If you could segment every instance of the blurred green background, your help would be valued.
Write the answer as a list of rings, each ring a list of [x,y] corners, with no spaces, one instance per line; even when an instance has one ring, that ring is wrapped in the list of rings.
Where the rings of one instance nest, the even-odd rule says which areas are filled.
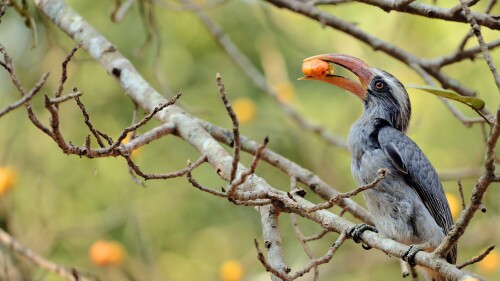
[[[194,189],[185,178],[147,182],[147,189],[135,184],[128,173],[126,162],[120,158],[88,159],[63,155],[55,143],[31,124],[22,108],[0,119],[0,166],[14,168],[18,174],[18,182],[12,190],[0,198],[2,218],[11,234],[39,254],[58,263],[96,274],[102,280],[221,280],[220,271],[231,260],[243,268],[242,280],[270,280],[257,259],[252,239],[261,237],[260,216],[253,208],[238,206]],[[292,122],[273,100],[257,88],[225,54],[191,12],[177,9],[179,3],[154,7],[161,44],[155,38],[145,46],[146,32],[137,2],[120,24],[110,21],[113,1],[73,1],[66,1],[120,50],[157,90],[169,97],[181,89],[184,93],[179,104],[196,116],[227,128],[232,126],[220,100],[215,80],[216,71],[221,73],[230,99],[241,114],[249,114],[241,123],[241,132],[259,142],[269,134],[271,149],[311,170],[341,191],[348,191],[356,187],[350,172],[350,157],[348,151],[328,145],[314,134],[307,133]],[[359,100],[341,90],[321,83],[295,81],[301,74],[302,59],[315,54],[336,52],[350,54],[393,74],[405,83],[424,83],[413,71],[381,52],[376,52],[354,39],[306,18],[260,1],[226,1],[205,10],[266,76],[284,100],[308,118],[315,120],[343,138],[362,110]],[[413,116],[408,135],[417,142],[439,172],[482,166],[485,146],[481,126],[467,128],[452,115],[436,97],[410,89]],[[397,45],[421,57],[430,58],[452,52],[468,30],[468,25],[432,20],[393,12],[389,13],[356,2],[324,9],[372,34]],[[41,94],[52,94],[59,80],[62,61],[75,43],[31,7],[31,13],[37,23],[39,43],[33,49],[31,33],[17,13],[9,8],[0,25],[0,41],[12,57],[23,84],[29,89],[47,70],[52,73]],[[75,86],[84,93],[82,99],[96,127],[115,138],[131,121],[133,106],[116,82],[81,49],[70,64],[66,94]],[[396,280],[400,278],[399,263],[377,250],[367,251],[348,240],[328,265],[320,267],[321,280]],[[459,263],[481,253],[487,246],[500,243],[500,222],[499,185],[490,186],[484,202],[489,211],[477,215],[459,244]],[[195,160],[199,156],[194,149],[173,136],[168,136],[141,149],[134,157],[144,171],[164,173],[183,168],[188,159]],[[485,63],[479,59],[445,68],[448,73],[479,93],[491,111],[499,105],[500,97]],[[101,239],[118,241],[126,250],[123,266],[97,267],[87,253],[94,242]],[[80,112],[73,101],[61,106],[61,126],[67,139],[81,145],[87,132]],[[289,215],[280,216],[285,256],[293,271],[307,264],[307,257],[301,249],[292,229]],[[287,191],[289,184],[287,177],[268,164],[262,163],[257,172],[274,187]],[[0,108],[19,98],[5,71],[0,71]],[[205,164],[193,173],[200,183],[217,189],[225,183]],[[493,280],[500,278],[500,272],[497,261],[490,259],[489,266],[474,265],[467,269]],[[24,272],[34,280],[61,280],[56,276],[25,263]],[[336,238],[337,234],[330,234],[310,245],[317,256],[323,255]],[[39,118],[47,122],[49,115],[43,107],[43,95],[38,95],[32,103]],[[321,227],[300,219],[303,232],[308,235],[318,233]],[[443,182],[446,192],[459,198],[456,180]],[[469,178],[462,181],[467,200],[477,178]],[[499,33],[483,29],[487,41],[498,39]],[[469,108],[456,104],[467,116],[476,116]],[[500,66],[500,51],[491,52],[496,65]],[[453,7],[458,2],[438,1],[438,6]],[[307,199],[320,202],[310,191]],[[483,10],[486,3],[479,3],[475,9]],[[251,158],[245,155],[242,162],[249,163]],[[300,280],[312,280],[311,274]],[[468,46],[477,44],[474,37]],[[362,195],[355,198],[362,204]],[[158,124],[154,120],[147,128]]]

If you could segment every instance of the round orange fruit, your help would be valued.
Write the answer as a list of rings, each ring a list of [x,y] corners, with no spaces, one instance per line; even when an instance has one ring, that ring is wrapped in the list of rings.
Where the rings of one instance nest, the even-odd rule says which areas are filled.
[[[251,99],[246,97],[236,99],[233,103],[233,109],[238,118],[239,122],[242,123],[247,123],[251,121],[255,118],[256,114],[256,106],[255,102]]]
[[[6,194],[9,190],[13,188],[17,181],[18,175],[16,170],[12,168],[8,167],[0,167],[0,195],[2,195]]]
[[[220,280],[223,281],[237,281],[242,280],[244,272],[242,264],[238,261],[234,260],[228,260],[223,263],[220,267]]]
[[[90,248],[89,253],[90,258],[93,263],[99,266],[117,266],[122,264],[124,259],[125,253],[123,246],[119,242],[113,241],[99,240],[94,242]]]
[[[302,71],[306,76],[318,78],[323,78],[327,76],[325,75],[333,75],[334,71],[334,69],[332,65],[325,61],[316,59],[312,59],[314,60],[309,60],[304,62],[302,65]]]

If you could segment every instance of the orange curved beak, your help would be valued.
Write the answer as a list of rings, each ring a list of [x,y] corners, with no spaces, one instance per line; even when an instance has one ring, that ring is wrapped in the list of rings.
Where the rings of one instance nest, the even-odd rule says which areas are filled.
[[[360,84],[347,78],[336,75],[327,75],[324,77],[319,77],[307,76],[298,79],[300,80],[316,80],[326,82],[344,89],[354,94],[363,100],[366,99],[368,85],[375,75],[368,64],[357,58],[342,54],[323,54],[310,57],[305,59],[304,62],[317,59],[336,64],[347,69],[357,76],[360,82]]]

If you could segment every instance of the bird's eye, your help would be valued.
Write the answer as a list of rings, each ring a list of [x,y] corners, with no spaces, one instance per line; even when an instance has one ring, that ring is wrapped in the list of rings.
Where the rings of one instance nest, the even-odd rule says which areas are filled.
[[[378,82],[375,82],[375,89],[380,90],[382,90],[385,86],[384,82],[380,81],[376,81]]]
[[[384,90],[386,87],[387,86],[386,83],[380,80],[376,81],[375,80],[374,87],[375,89],[381,91],[379,90]]]

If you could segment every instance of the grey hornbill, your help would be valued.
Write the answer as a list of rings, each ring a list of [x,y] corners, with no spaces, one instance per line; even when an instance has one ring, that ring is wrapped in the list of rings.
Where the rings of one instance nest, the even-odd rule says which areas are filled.
[[[438,246],[453,224],[451,213],[442,185],[434,168],[418,146],[405,134],[410,120],[411,108],[409,97],[403,85],[392,75],[382,70],[371,67],[364,62],[354,57],[340,54],[325,54],[307,58],[304,62],[319,60],[341,66],[354,73],[361,80],[359,84],[347,78],[327,72],[320,76],[306,76],[301,80],[317,80],[329,83],[349,91],[361,99],[364,106],[364,113],[353,125],[349,133],[347,143],[352,156],[351,168],[353,176],[359,185],[365,185],[374,180],[379,169],[384,168],[391,172],[375,188],[363,191],[367,206],[372,214],[376,229],[381,235],[412,246],[403,258],[414,266],[414,255],[420,250],[432,251]],[[426,280],[447,280],[434,271],[425,269],[423,273]],[[455,263],[457,253],[456,244],[447,255],[448,262]],[[367,228],[362,227],[353,232],[358,236]]]

